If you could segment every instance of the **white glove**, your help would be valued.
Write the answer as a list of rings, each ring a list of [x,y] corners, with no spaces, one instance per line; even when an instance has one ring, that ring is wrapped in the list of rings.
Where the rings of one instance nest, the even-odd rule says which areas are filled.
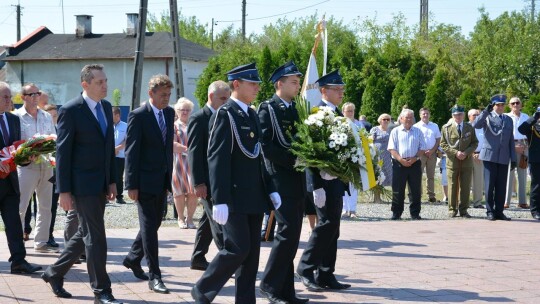
[[[212,215],[213,218],[218,224],[223,225],[227,222],[229,212],[228,210],[228,206],[225,204],[215,204],[214,206],[213,204]]]
[[[322,188],[320,188],[313,191],[314,203],[316,207],[321,208],[325,206],[326,196],[325,190]]]
[[[279,209],[282,203],[281,200],[281,198],[278,192],[273,192],[269,195],[275,209],[275,210]]]
[[[330,181],[328,180],[333,180],[337,178],[337,177],[331,175],[324,171],[320,171],[320,175],[322,179],[326,180]]]

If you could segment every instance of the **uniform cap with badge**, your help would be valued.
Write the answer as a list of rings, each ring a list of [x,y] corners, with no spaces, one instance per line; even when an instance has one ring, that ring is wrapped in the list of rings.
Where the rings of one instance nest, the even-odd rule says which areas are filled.
[[[226,73],[228,78],[228,81],[241,80],[250,82],[254,82],[259,83],[263,81],[260,79],[258,71],[256,67],[256,63],[251,63],[244,65],[238,66],[232,69]]]
[[[269,80],[273,83],[275,84],[280,78],[287,76],[291,76],[295,75],[298,76],[302,76],[303,74],[299,71],[297,67],[294,63],[293,61],[290,61],[279,67],[274,71]]]
[[[460,106],[456,104],[457,105],[454,105],[451,109],[452,116],[453,115],[463,114],[465,109],[464,108],[463,106]]]
[[[342,77],[339,72],[339,70],[335,70],[319,78],[316,82],[317,83],[319,87],[328,86],[335,86],[339,85],[340,86],[344,86],[345,84],[343,81]]]
[[[493,96],[492,96],[490,100],[493,105],[501,103],[506,103],[507,96],[504,94],[497,94]]]

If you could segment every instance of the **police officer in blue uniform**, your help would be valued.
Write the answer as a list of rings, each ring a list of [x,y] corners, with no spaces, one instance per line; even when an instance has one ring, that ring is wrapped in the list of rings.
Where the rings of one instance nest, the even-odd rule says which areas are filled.
[[[301,74],[293,62],[289,61],[275,70],[270,79],[274,85],[276,91],[271,99],[261,103],[258,113],[260,118],[263,138],[262,142],[266,168],[270,175],[272,181],[282,200],[282,206],[274,212],[277,225],[276,237],[260,283],[261,293],[272,303],[305,303],[309,299],[301,299],[296,297],[294,287],[294,259],[298,248],[302,225],[305,199],[306,193],[305,176],[304,172],[298,172],[294,167],[296,157],[290,152],[291,138],[296,132],[295,122],[300,121],[293,99],[299,92],[301,85]]]
[[[256,304],[255,284],[259,261],[260,245],[260,230],[263,213],[267,211],[274,205],[275,209],[280,208],[281,200],[278,193],[272,191],[272,186],[267,178],[268,174],[264,167],[261,143],[260,142],[262,134],[259,120],[255,111],[248,106],[254,101],[260,89],[259,85],[261,81],[254,63],[233,68],[227,75],[232,91],[229,101],[210,118],[210,130],[208,152],[208,163],[211,194],[213,199],[212,216],[215,221],[222,226],[224,245],[190,292],[196,303],[210,303],[233,274],[235,274],[236,284],[235,303]]]
[[[513,122],[511,118],[503,114],[507,95],[499,94],[492,97],[488,106],[480,114],[472,124],[477,129],[483,129],[485,138],[479,157],[483,161],[484,167],[484,189],[486,201],[487,219],[491,221],[500,220],[511,220],[503,213],[506,194],[506,184],[509,164],[514,169],[516,165],[516,156],[513,133]]]
[[[337,252],[337,243],[339,236],[341,213],[343,206],[343,196],[349,185],[323,172],[314,169],[308,174],[307,183],[308,191],[313,191],[315,205],[319,223],[313,230],[309,240],[298,265],[297,272],[303,284],[311,291],[322,291],[326,288],[337,290],[348,288],[352,285],[339,283],[334,275]],[[344,83],[338,69],[321,77],[317,82],[322,95],[322,101],[317,105],[331,107],[339,116],[343,116],[341,112],[337,107],[342,102],[344,93]]]

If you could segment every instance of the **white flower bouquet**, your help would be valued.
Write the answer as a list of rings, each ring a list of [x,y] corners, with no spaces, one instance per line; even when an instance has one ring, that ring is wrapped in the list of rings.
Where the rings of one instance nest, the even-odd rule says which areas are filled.
[[[296,103],[301,121],[297,126],[298,133],[293,138],[291,149],[293,154],[297,156],[297,162],[296,167],[300,170],[307,168],[316,168],[338,178],[346,183],[351,183],[358,189],[368,190],[380,184],[384,178],[382,172],[377,150],[368,138],[367,132],[363,129],[358,129],[351,121],[344,117],[337,116],[330,107],[315,107],[309,112],[307,102],[301,100]]]

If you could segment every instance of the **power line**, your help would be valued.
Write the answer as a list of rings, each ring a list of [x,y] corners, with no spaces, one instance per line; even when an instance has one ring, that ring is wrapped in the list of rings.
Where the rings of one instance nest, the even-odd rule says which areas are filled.
[[[331,0],[327,0],[311,5],[298,9],[282,13],[268,16],[254,18],[246,19],[246,21],[258,20],[271,18],[296,12],[310,8],[330,1]],[[238,20],[218,20],[215,22],[223,22],[227,23],[238,22],[242,21],[242,19]]]

